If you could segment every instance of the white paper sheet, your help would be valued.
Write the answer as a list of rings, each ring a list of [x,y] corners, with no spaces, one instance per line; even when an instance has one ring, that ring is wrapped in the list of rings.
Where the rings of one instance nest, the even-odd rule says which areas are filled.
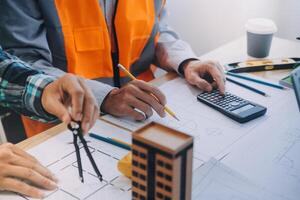
[[[266,115],[251,121],[245,124],[240,124],[223,115],[217,111],[197,101],[196,97],[201,91],[187,84],[185,80],[181,78],[177,78],[162,85],[160,88],[166,96],[168,101],[168,105],[176,114],[180,120],[179,122],[169,116],[163,119],[156,115],[143,122],[136,122],[129,119],[121,118],[116,118],[108,115],[103,117],[107,120],[124,127],[133,131],[152,121],[156,121],[194,136],[195,139],[194,146],[195,157],[205,161],[212,157],[220,158],[228,153],[227,149],[228,149],[238,142],[241,138],[250,133],[257,126],[262,123],[272,123],[269,119],[274,113],[278,112],[281,107],[286,104],[287,101],[292,100],[293,96],[292,91],[286,90],[279,90],[274,88],[270,88],[265,86],[257,85],[255,87],[270,93],[271,97],[265,97],[252,92],[231,83],[227,83],[227,91],[249,100],[267,107],[268,110]],[[252,83],[248,85],[254,85]]]
[[[182,79],[178,78],[165,84],[159,88],[167,95],[168,105],[180,119],[180,123],[168,116],[162,119],[155,115],[145,123],[136,123],[132,121],[105,116],[105,119],[131,130],[135,130],[151,120],[157,121],[166,125],[180,130],[194,136],[194,159],[193,170],[202,169],[203,161],[208,161],[211,157],[220,158],[227,155],[224,160],[236,173],[232,174],[238,181],[226,181],[233,180],[231,176],[224,178],[225,182],[216,181],[208,183],[200,182],[194,186],[196,193],[208,200],[213,191],[220,190],[216,199],[243,199],[247,200],[256,198],[254,191],[264,194],[267,200],[268,193],[260,189],[266,187],[267,191],[275,192],[283,199],[296,199],[300,196],[299,145],[300,119],[293,92],[289,90],[284,91],[263,86],[255,85],[272,96],[267,98],[230,83],[227,84],[227,90],[232,93],[265,106],[269,109],[267,115],[245,124],[240,124],[230,119],[209,107],[197,101],[196,96],[201,92],[190,86]],[[87,180],[86,185],[79,182],[76,161],[72,139],[71,131],[65,131],[28,151],[56,174],[60,180],[59,189],[54,192],[50,192],[46,199],[81,199],[86,198],[91,199],[115,199],[110,197],[111,193],[118,199],[131,199],[130,181],[120,175],[116,170],[116,161],[122,158],[128,151],[97,140],[89,137],[86,138],[97,163],[105,178],[103,183],[99,182],[88,162],[84,161],[84,176]],[[131,143],[131,132],[113,126],[98,120],[91,132],[109,137],[115,137]],[[247,181],[258,185],[249,188],[249,184],[237,191],[232,189]],[[85,151],[81,149],[82,160],[86,160]],[[220,174],[217,169],[213,174]],[[236,174],[243,174],[237,178]],[[249,195],[244,195],[245,190]],[[105,159],[105,165],[101,162]],[[0,199],[3,197],[1,192]],[[10,196],[6,198],[15,198]]]
[[[117,161],[129,152],[123,149],[87,136],[86,137],[90,150],[99,169],[103,176],[103,182],[99,181],[81,144],[80,149],[83,171],[84,183],[80,183],[78,172],[74,145],[71,143],[73,138],[71,131],[66,130],[60,134],[29,150],[29,153],[33,155],[59,178],[58,189],[54,191],[47,191],[46,194],[45,200],[64,200],[99,199],[99,195],[103,199],[114,199],[109,195],[116,195],[114,197],[119,197],[116,199],[131,199],[131,181],[120,173],[117,169]],[[95,127],[91,131],[105,137],[115,137],[124,141],[129,142],[131,141],[131,135],[129,132],[106,123],[101,120],[97,120]],[[0,193],[0,200],[15,200],[24,199],[24,198],[13,193]],[[30,198],[26,197],[26,199],[33,200]],[[115,192],[112,194],[109,192]]]
[[[199,168],[193,172],[193,186],[192,199],[195,200],[233,200],[277,200],[281,198],[260,187],[249,180],[245,177],[221,163],[215,159],[210,159],[209,161]]]
[[[261,90],[267,93],[270,97],[265,97],[231,83],[227,83],[227,91],[264,106],[268,109],[266,115],[245,124],[240,124],[235,122],[204,104],[197,102],[196,97],[200,91],[187,85],[183,79],[178,78],[165,84],[160,87],[167,97],[169,106],[177,115],[181,121],[177,122],[170,117],[161,120],[156,114],[144,123],[136,123],[127,119],[114,118],[106,115],[106,119],[123,126],[129,129],[134,130],[153,120],[186,132],[194,136],[194,157],[198,158],[203,161],[208,161],[212,156],[218,159],[228,155],[224,160],[226,164],[256,184],[267,189],[280,197],[280,199],[299,199],[300,193],[300,158],[299,154],[300,150],[300,116],[293,90],[282,90],[273,88],[243,80],[232,78]],[[206,194],[210,194],[210,189],[215,192],[214,187],[223,187],[225,184],[215,183],[212,186],[207,188]],[[235,197],[238,199],[251,199],[252,195],[247,197]],[[224,187],[219,190],[226,192]]]
[[[10,192],[1,192],[0,195],[0,200],[24,200],[26,199],[22,197],[17,195],[16,193]]]
[[[284,199],[291,199],[298,200],[300,195],[300,155],[299,157],[300,149],[300,115],[297,110],[290,109],[287,105],[276,117],[274,115],[273,124],[262,124],[257,128],[257,132],[252,135],[245,141],[241,142],[238,146],[233,149],[231,154],[224,160],[226,164],[250,179],[279,195]]]
[[[131,199],[131,191],[125,191],[118,189],[117,188],[110,185],[107,185],[102,189],[91,195],[87,200],[112,200],[127,199],[127,200]]]

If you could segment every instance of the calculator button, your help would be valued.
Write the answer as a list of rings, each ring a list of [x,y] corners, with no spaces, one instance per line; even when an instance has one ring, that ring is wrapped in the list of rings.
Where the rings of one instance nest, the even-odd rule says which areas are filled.
[[[230,103],[230,105],[235,107],[236,106],[240,105],[240,102],[234,101]]]

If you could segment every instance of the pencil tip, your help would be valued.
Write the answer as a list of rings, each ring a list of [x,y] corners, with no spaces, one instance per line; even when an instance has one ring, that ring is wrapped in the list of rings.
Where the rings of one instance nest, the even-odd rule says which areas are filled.
[[[178,121],[180,121],[179,118],[178,118],[174,115],[173,117]]]

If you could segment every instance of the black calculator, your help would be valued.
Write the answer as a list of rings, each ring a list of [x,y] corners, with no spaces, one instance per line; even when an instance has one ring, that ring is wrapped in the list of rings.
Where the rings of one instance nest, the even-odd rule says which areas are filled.
[[[231,94],[227,92],[223,95],[220,94],[218,90],[214,90],[211,92],[204,92],[198,95],[197,98],[200,102],[202,102],[215,109],[234,120],[240,123],[244,123],[261,116],[265,114],[267,110],[267,108],[265,107],[249,101],[235,95]]]

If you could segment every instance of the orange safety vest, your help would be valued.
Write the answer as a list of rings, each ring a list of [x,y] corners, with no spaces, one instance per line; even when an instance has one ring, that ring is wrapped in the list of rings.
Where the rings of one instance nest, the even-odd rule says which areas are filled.
[[[105,19],[98,0],[55,0],[57,11],[61,22],[64,38],[66,55],[68,63],[68,71],[86,78],[113,77],[113,65],[111,55],[111,45],[110,38]],[[119,62],[128,69],[140,56],[152,32],[155,21],[155,6],[153,0],[119,0],[114,18],[115,29],[119,58]],[[120,76],[126,76],[122,72]]]
[[[98,0],[55,0],[54,2],[61,25],[63,34],[64,44],[67,61],[67,71],[90,79],[97,78],[111,78],[114,76],[113,63],[111,53],[111,43],[109,33],[103,13]],[[131,66],[147,53],[144,49],[149,42],[151,37],[154,38],[152,48],[154,48],[159,36],[158,29],[154,29],[158,19],[157,0],[118,0],[113,23],[114,23],[116,43],[118,56],[118,61],[129,70]],[[22,120],[28,137],[43,131],[44,124],[31,120]],[[152,80],[154,76],[149,66],[137,66],[144,67],[138,74],[138,78],[147,81]],[[161,1],[160,11],[166,1]],[[121,78],[126,76],[122,71],[120,73]],[[45,128],[49,128],[48,124]]]

